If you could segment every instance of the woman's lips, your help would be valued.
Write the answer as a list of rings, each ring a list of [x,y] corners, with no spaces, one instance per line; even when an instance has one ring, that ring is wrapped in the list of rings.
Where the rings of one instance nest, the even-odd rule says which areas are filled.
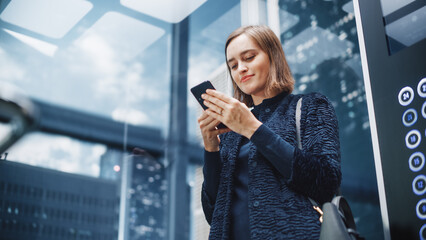
[[[253,76],[255,75],[253,74],[249,75],[247,75],[241,78],[241,82],[243,83],[247,81]]]

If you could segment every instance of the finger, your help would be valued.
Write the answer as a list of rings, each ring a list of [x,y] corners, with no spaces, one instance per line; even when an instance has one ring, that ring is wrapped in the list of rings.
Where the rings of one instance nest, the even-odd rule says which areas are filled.
[[[198,119],[198,122],[200,122],[204,120],[209,117],[210,117],[212,116],[208,115],[204,110]]]
[[[207,100],[204,100],[204,103],[209,109],[214,111],[220,115],[222,112],[223,110],[224,109],[220,107]]]
[[[223,116],[214,111],[210,109],[207,109],[205,112],[212,117],[217,120],[221,122],[222,122],[223,118]]]
[[[206,122],[207,123],[209,128],[215,128],[218,124],[219,126],[220,121],[210,116],[209,117]]]
[[[211,89],[207,89],[206,93],[209,95],[213,96],[221,100],[226,103],[228,103],[234,99],[226,95],[225,94],[215,90]]]
[[[214,96],[206,94],[203,94],[202,97],[205,101],[206,100],[210,102],[210,103],[215,105],[222,109],[227,105],[227,102],[225,102],[222,100]]]
[[[199,120],[199,124],[201,128],[207,127],[205,128],[210,129],[215,129],[215,128],[220,122],[211,116],[206,113],[205,115],[207,116],[207,117],[201,120]]]
[[[210,123],[214,121],[217,120],[207,114],[205,115],[209,116],[199,121],[199,124],[203,126],[208,126],[206,125],[212,124]]]
[[[213,123],[213,126],[216,130],[217,128],[217,127],[220,123],[221,125],[221,122],[217,120],[213,121],[215,122],[211,122]]]

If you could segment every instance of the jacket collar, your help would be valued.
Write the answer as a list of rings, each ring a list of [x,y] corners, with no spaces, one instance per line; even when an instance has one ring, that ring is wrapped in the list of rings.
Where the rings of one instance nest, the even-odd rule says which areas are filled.
[[[258,113],[266,109],[267,108],[273,108],[287,96],[289,94],[285,91],[282,92],[271,98],[265,99],[259,104],[254,106],[252,111],[253,111],[254,114]]]

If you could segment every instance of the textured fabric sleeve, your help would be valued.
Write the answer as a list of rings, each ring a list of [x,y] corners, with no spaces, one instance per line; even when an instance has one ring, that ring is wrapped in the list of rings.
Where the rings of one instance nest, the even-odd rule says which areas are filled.
[[[266,126],[262,124],[255,132],[250,139],[250,140],[257,148],[260,153],[266,157],[279,172],[283,175],[284,179],[288,180],[291,176],[294,151],[294,147],[292,146],[278,135]]]
[[[203,209],[207,221],[210,225],[211,222],[217,195],[220,179],[221,170],[222,166],[220,158],[220,152],[209,152],[205,151],[204,156],[204,164],[203,169],[204,181],[202,185],[202,195],[201,197]]]
[[[312,198],[321,204],[332,199],[333,195],[337,192],[341,182],[340,151],[340,147],[337,118],[333,107],[326,97],[320,94],[316,93],[315,94],[307,95],[303,98],[301,113],[300,132],[301,136],[302,150],[295,148],[294,153],[293,170],[289,183],[292,188],[301,193]]]

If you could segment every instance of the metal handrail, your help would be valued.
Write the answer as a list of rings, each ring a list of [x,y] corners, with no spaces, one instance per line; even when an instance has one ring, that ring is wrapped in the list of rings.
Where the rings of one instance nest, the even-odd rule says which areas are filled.
[[[36,128],[39,117],[39,113],[38,109],[34,103],[21,91],[12,85],[0,81],[0,123],[5,123],[9,125],[10,129],[0,141],[0,153],[2,156],[5,151],[22,137],[22,136]]]

